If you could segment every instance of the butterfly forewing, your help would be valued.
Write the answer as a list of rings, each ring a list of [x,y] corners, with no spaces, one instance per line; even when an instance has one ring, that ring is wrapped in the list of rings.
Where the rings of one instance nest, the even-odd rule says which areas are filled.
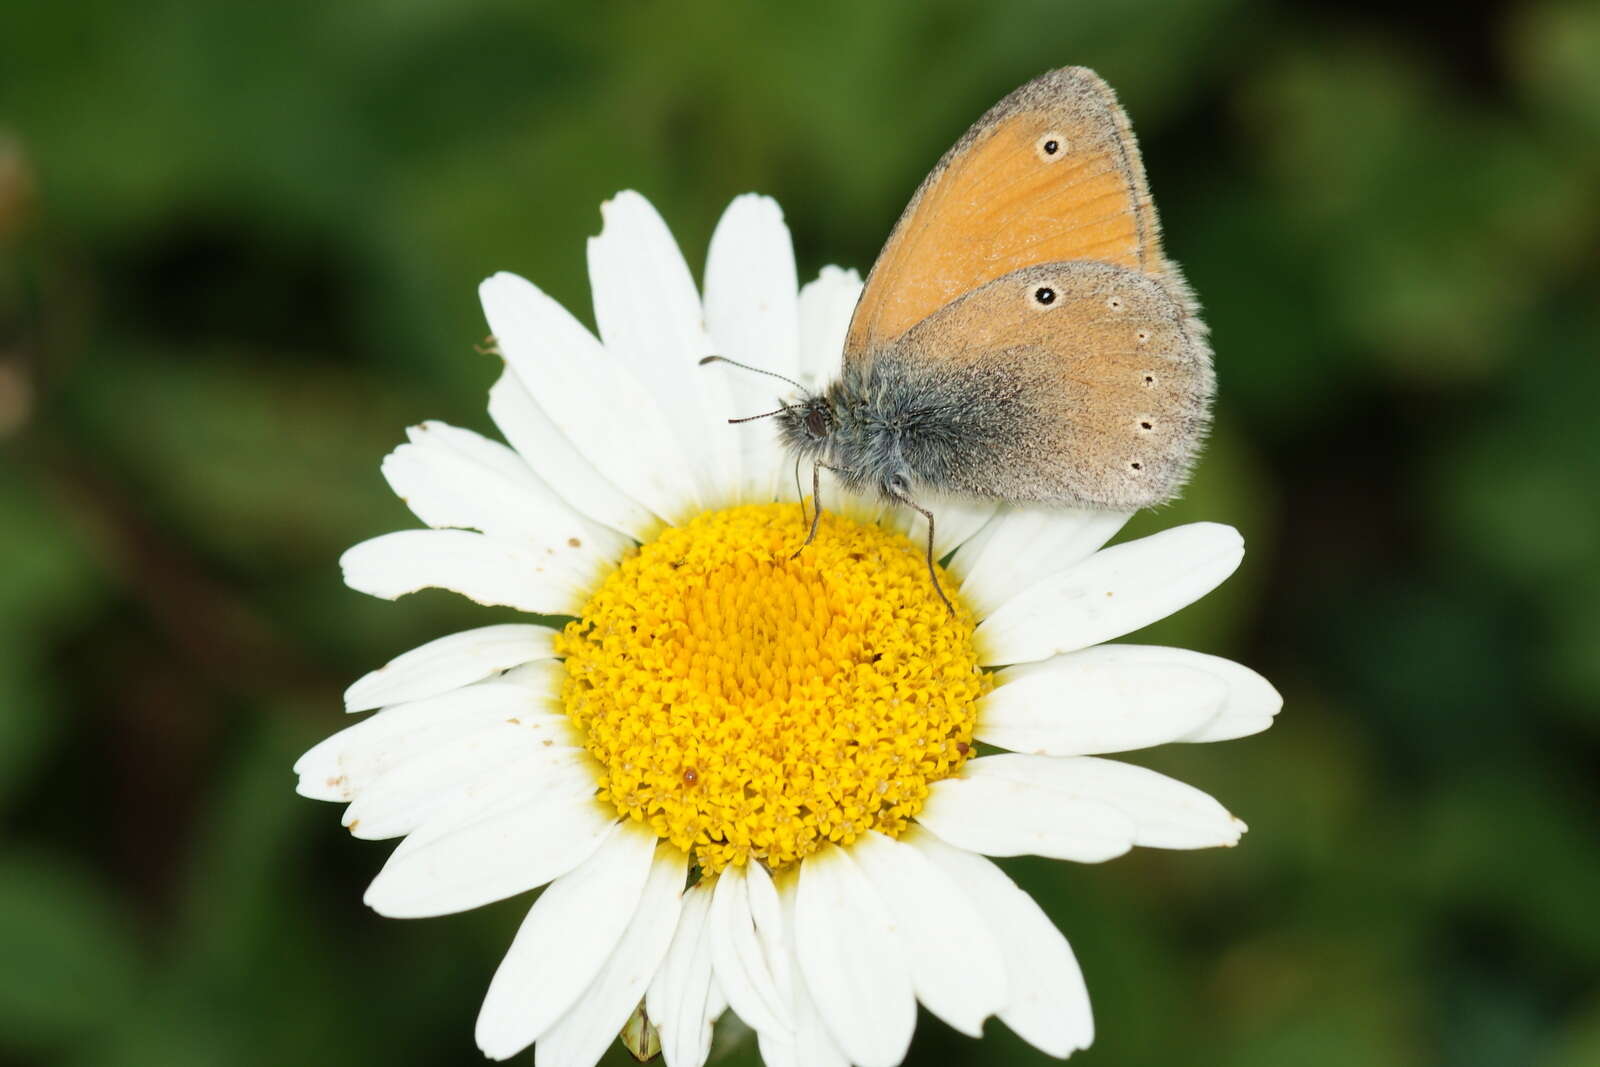
[[[1159,276],[1169,268],[1161,254],[1159,228],[1131,127],[1108,85],[1086,68],[1063,68],[1032,81],[998,103],[950,150],[920,187],[897,224],[870,275],[852,321],[845,348],[845,362],[869,360],[875,351],[954,299],[1012,271],[1037,264],[1082,259],[1105,262]]]

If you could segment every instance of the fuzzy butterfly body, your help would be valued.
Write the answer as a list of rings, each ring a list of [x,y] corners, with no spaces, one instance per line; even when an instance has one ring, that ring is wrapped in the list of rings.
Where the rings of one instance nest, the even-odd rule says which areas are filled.
[[[789,450],[833,471],[845,484],[911,505],[923,490],[1016,502],[1131,510],[1167,502],[1179,492],[1207,430],[1214,379],[1205,326],[1178,268],[1163,256],[1158,223],[1131,128],[1108,85],[1086,68],[1063,68],[1028,83],[995,106],[947,153],[915,193],[868,277],[847,336],[840,378],[822,392],[783,407],[779,430]]]

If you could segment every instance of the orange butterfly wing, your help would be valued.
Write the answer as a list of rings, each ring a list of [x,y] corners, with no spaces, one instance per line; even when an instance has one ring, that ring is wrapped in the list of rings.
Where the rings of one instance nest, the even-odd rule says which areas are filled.
[[[1109,86],[1088,68],[1068,67],[1043,75],[1004,98],[971,128],[925,179],[896,225],[869,276],[846,338],[844,361],[870,359],[872,353],[954,299],[1012,271],[1047,262],[1093,259],[1160,277],[1171,269],[1162,256],[1159,228],[1132,128]]]

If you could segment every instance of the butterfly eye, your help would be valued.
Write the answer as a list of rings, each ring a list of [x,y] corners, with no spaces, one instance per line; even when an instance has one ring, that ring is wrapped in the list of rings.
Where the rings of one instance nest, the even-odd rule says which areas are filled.
[[[1067,150],[1067,139],[1057,132],[1051,132],[1042,136],[1036,143],[1036,150],[1044,161],[1049,162],[1061,157]]]
[[[1046,287],[1039,287],[1034,294],[1034,298],[1039,305],[1043,306],[1047,306],[1053,303],[1056,298],[1056,293],[1052,288]]]
[[[820,407],[812,407],[804,416],[804,426],[809,435],[816,439],[825,436],[828,432],[831,420],[827,411]]]

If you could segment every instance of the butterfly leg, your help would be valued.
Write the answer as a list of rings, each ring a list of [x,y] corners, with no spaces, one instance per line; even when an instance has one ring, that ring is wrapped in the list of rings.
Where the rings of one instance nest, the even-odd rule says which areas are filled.
[[[802,511],[802,519],[803,523],[809,522],[806,505],[803,494],[803,489],[800,477],[801,456],[796,455],[793,475],[796,486],[797,495]]]
[[[813,468],[813,498],[814,512],[811,519],[809,531],[807,536],[800,547],[791,555],[791,559],[797,558],[805,548],[811,544],[815,538],[819,527],[822,510],[820,502],[820,472],[824,465],[820,462],[815,462]],[[802,500],[802,513],[804,518],[804,504]]]
[[[953,604],[943,590],[937,575],[934,558],[935,524],[934,517],[930,510],[921,506],[905,495],[891,490],[887,493],[893,499],[921,513],[927,521],[926,559],[931,581],[936,592],[954,618],[957,613]]]

